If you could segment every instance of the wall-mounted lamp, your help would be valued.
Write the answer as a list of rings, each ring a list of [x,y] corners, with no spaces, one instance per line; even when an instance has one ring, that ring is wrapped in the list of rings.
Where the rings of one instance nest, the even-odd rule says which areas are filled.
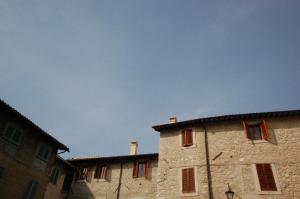
[[[234,193],[235,192],[231,191],[229,184],[228,185],[228,189],[225,193],[227,197],[227,199],[233,199],[234,195]]]

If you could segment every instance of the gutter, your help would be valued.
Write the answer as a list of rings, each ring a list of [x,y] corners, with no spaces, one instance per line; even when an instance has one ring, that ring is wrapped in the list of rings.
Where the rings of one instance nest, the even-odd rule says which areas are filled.
[[[209,152],[208,141],[207,130],[205,125],[203,125],[205,140],[205,150],[206,166],[207,171],[208,187],[208,191],[209,199],[213,199],[212,185],[211,172],[210,167]]]

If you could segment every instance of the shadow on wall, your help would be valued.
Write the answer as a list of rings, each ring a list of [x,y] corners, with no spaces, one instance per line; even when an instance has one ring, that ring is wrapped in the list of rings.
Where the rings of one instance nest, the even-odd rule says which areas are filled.
[[[70,192],[67,198],[68,199],[96,199],[96,198],[89,187],[86,181],[85,180],[81,180],[79,181],[75,181],[72,186],[70,190]]]

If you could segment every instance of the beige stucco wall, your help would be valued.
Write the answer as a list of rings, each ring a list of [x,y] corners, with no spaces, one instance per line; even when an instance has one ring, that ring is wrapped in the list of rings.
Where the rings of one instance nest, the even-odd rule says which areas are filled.
[[[287,117],[287,118],[267,119],[271,136],[270,142],[249,142],[245,136],[242,121],[222,123],[207,125],[211,169],[213,193],[215,199],[225,198],[225,193],[228,182],[235,193],[235,198],[252,199],[284,199],[300,198],[300,118]],[[165,199],[187,198],[182,195],[180,187],[181,183],[180,172],[183,167],[192,167],[196,168],[197,177],[196,178],[197,194],[188,198],[208,198],[206,166],[205,159],[204,130],[201,126],[191,126],[195,132],[195,145],[188,148],[184,148],[180,146],[180,135],[181,129],[161,133],[159,155],[157,184],[158,198]],[[275,194],[263,194],[259,191],[254,167],[255,163],[268,163],[272,164],[279,186],[280,191]],[[214,160],[212,159],[222,152],[222,154]]]
[[[75,181],[72,187],[72,192],[70,196],[71,199],[115,199],[117,195],[117,190],[119,182],[120,170],[120,163],[113,163],[108,165],[108,176],[106,181],[102,180],[94,179],[94,173],[96,166],[91,167],[93,171],[92,175],[93,177],[91,182],[83,181]],[[153,161],[150,161],[149,168],[149,175],[147,179],[143,178],[132,178],[133,168],[133,162],[124,163],[123,168],[122,179],[120,191],[120,199],[154,199],[156,195],[156,182],[157,164],[157,160]]]

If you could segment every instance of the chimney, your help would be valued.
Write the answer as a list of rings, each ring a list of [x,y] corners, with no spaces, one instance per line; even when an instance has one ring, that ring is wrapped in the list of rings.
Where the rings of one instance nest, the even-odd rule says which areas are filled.
[[[169,124],[176,123],[177,122],[177,118],[174,116],[172,117],[170,117],[169,120]]]
[[[138,142],[137,141],[133,141],[132,143],[131,141],[130,150],[130,155],[136,155],[137,153]]]

